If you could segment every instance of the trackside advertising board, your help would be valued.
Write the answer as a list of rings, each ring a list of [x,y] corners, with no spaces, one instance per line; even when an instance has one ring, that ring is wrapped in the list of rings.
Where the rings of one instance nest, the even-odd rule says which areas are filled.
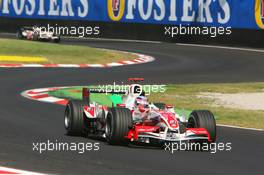
[[[222,26],[236,28],[259,29],[264,29],[264,0],[0,0],[0,16],[3,17],[24,18],[43,19],[70,20],[84,20],[89,21],[112,22],[139,23],[175,25],[206,26]]]

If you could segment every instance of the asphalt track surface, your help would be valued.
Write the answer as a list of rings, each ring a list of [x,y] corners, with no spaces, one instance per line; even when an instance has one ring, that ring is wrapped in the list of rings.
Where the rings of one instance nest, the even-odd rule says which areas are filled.
[[[98,84],[125,81],[128,77],[141,76],[145,77],[148,83],[175,83],[222,82],[241,82],[264,81],[264,54],[253,52],[179,46],[172,44],[162,44],[104,41],[86,41],[66,40],[65,44],[78,44],[96,47],[129,51],[148,54],[157,58],[156,62],[140,65],[101,69],[74,69],[52,68],[44,69],[32,68],[10,69],[0,69],[0,157],[0,165],[9,167],[46,173],[67,174],[112,174],[116,175],[133,174],[220,174],[244,175],[253,174],[258,175],[263,173],[264,141],[264,132],[218,127],[218,142],[232,142],[232,152],[218,152],[214,154],[203,152],[179,151],[171,154],[160,149],[111,146],[101,141],[86,138],[66,136],[63,124],[63,116],[64,108],[60,106],[33,101],[21,97],[20,93],[25,90],[44,87],[78,85]],[[47,152],[40,154],[32,149],[32,142],[46,142],[49,140],[63,142],[100,142],[100,151],[93,151],[82,154],[68,151],[60,151]]]

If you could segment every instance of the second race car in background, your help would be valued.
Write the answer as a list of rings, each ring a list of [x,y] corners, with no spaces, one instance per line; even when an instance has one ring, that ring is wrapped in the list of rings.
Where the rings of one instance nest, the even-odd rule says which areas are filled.
[[[18,29],[17,34],[17,38],[19,39],[23,39],[37,41],[51,41],[57,43],[59,43],[61,39],[60,36],[52,31],[47,31],[46,29],[36,26],[32,26],[34,27],[22,27]]]

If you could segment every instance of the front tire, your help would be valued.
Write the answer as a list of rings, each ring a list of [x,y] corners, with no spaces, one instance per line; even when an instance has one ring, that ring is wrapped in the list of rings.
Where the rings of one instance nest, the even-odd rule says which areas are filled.
[[[106,139],[109,144],[114,145],[128,145],[129,141],[125,136],[127,135],[129,130],[132,126],[133,124],[131,111],[129,109],[120,107],[116,107],[118,108],[111,108],[107,116],[106,123]]]
[[[191,128],[205,128],[208,132],[211,138],[211,141],[214,142],[216,141],[216,124],[214,116],[212,113],[212,112],[205,110],[200,110],[198,111],[193,111],[190,115],[188,122],[188,127]]]
[[[21,40],[23,39],[22,30],[23,29],[19,29],[17,30],[17,34],[16,34],[18,39]]]
[[[83,115],[84,117],[83,108],[84,105],[82,101],[73,100],[68,103],[65,112],[64,119],[64,123],[67,135],[76,136],[81,136],[83,133],[84,128],[83,126],[84,124]]]

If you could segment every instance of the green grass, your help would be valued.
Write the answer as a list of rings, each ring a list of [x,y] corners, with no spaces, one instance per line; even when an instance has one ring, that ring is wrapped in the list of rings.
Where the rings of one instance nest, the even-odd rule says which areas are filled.
[[[35,56],[47,58],[49,62],[44,62],[42,63],[57,64],[89,64],[110,63],[112,62],[128,60],[136,58],[136,56],[131,54],[124,53],[112,51],[101,50],[83,46],[73,46],[69,45],[57,44],[45,42],[37,42],[20,40],[6,39],[0,39],[0,55],[3,56],[7,55],[8,56]],[[9,62],[0,62],[1,63],[11,63]]]
[[[197,109],[206,109],[211,110],[215,114],[216,118],[218,124],[224,124],[245,127],[264,129],[264,111],[253,111],[237,109],[233,109],[214,105],[212,100],[202,99],[196,96],[202,92],[228,93],[255,92],[264,92],[264,83],[239,83],[237,84],[197,84],[175,85],[176,84],[167,85],[167,89],[165,93],[154,93],[149,96],[150,101],[157,102],[163,102],[175,105],[177,109],[181,109],[185,110],[190,111]],[[50,92],[50,95],[59,97],[77,99],[81,99],[81,87],[76,87],[67,89]],[[101,98],[99,97],[97,100]]]

